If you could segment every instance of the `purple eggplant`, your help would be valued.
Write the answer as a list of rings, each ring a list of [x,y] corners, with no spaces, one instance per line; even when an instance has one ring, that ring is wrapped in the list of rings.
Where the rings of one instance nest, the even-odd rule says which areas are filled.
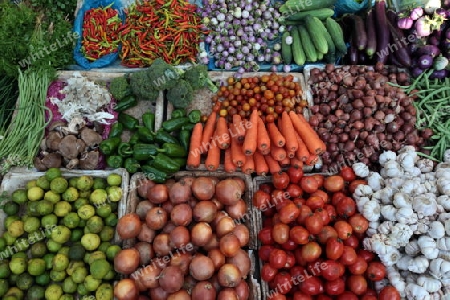
[[[411,73],[414,78],[416,78],[420,76],[424,71],[424,70],[418,67],[414,67],[416,68],[413,68]]]
[[[412,28],[414,22],[412,18],[410,17],[406,17],[402,18],[399,18],[397,22],[397,27],[401,29],[408,29]]]
[[[429,78],[432,79],[441,79],[445,78],[447,73],[445,69],[443,70],[434,70],[430,76]]]
[[[413,20],[417,20],[421,17],[423,16],[424,12],[422,7],[417,7],[413,9],[410,14],[410,18]]]
[[[393,10],[388,10],[386,14],[387,18],[388,27],[391,34],[393,44],[389,45],[395,50],[391,55],[395,55],[395,57],[400,64],[404,67],[411,67],[411,58],[408,51],[407,47],[408,41],[404,34],[402,30],[395,26],[396,14]]]
[[[353,41],[358,49],[359,50],[363,50],[366,48],[368,39],[363,19],[360,16],[354,15],[352,17],[354,27],[353,32]]]
[[[390,34],[387,20],[386,11],[386,1],[382,0],[376,0],[375,7],[375,22],[377,30],[377,53],[384,53],[389,47]],[[377,57],[378,62],[386,63],[387,59],[388,59],[388,55],[382,55]]]
[[[371,9],[368,13],[366,19],[366,28],[368,41],[367,42],[366,50],[365,50],[367,55],[368,55],[370,59],[374,54],[376,52],[377,46],[376,32],[375,25],[375,18],[373,10]]]
[[[446,39],[450,39],[450,28],[448,28],[445,32],[445,37]]]
[[[349,52],[349,64],[352,65],[357,65],[358,63],[358,50],[356,46],[355,46],[353,42],[349,43],[351,44]]]
[[[425,46],[421,46],[414,54],[418,56],[427,55],[434,57],[438,56],[441,52],[438,47],[437,47],[433,45],[423,45]]]
[[[424,70],[430,68],[433,64],[433,57],[430,55],[422,55],[419,59],[419,67]]]
[[[416,21],[415,26],[417,36],[422,37],[430,36],[431,32],[430,20],[428,16],[422,16]]]
[[[447,10],[441,7],[442,8],[438,8],[435,10],[435,14],[439,15],[445,18],[447,17]]]
[[[435,46],[439,46],[440,42],[438,37],[435,35],[433,35],[428,38],[428,43]]]

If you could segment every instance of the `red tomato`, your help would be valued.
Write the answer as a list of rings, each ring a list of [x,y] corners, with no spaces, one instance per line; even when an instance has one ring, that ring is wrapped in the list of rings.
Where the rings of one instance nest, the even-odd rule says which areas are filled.
[[[324,207],[325,203],[322,197],[316,196],[312,196],[307,199],[305,204],[311,208],[311,210],[315,210]]]
[[[319,294],[316,298],[316,300],[332,300],[332,298],[326,295],[322,294],[320,296]]]
[[[285,172],[277,172],[279,173],[272,174],[272,182],[275,188],[275,189],[279,189],[282,190],[286,189],[289,184],[290,180],[289,175]]]
[[[336,211],[339,216],[344,218],[348,218],[354,215],[356,211],[356,206],[355,202],[352,198],[348,197],[345,197],[341,199],[336,207]]]
[[[324,260],[320,258],[319,259],[313,262],[308,263],[307,266],[308,273],[314,276],[320,276],[322,272],[323,267],[326,267],[325,263],[324,265]]]
[[[300,198],[295,198],[292,200],[294,204],[296,204],[299,208],[303,205],[305,205],[306,201],[304,199]]]
[[[295,256],[294,256],[293,252],[289,251],[286,251],[287,258],[286,262],[286,266],[285,264],[284,268],[289,269],[295,266],[296,262]]]
[[[341,175],[344,180],[350,182],[355,180],[356,178],[356,177],[355,173],[351,167],[350,167],[347,166],[342,168],[339,174]]]
[[[312,262],[319,258],[322,252],[322,249],[320,245],[316,242],[312,241],[313,242],[309,242],[301,248],[301,250],[302,258],[307,262]]]
[[[357,255],[364,258],[368,263],[374,260],[375,259],[375,255],[374,253],[364,249],[358,249],[357,251]]]
[[[309,231],[302,226],[295,226],[290,229],[290,235],[289,233],[290,240],[294,241],[296,244],[303,245],[309,242],[310,236],[310,235]]]
[[[279,210],[280,220],[282,222],[286,224],[288,224],[296,220],[298,217],[300,213],[300,212],[299,208],[293,203],[291,202],[287,204]]]
[[[356,262],[357,256],[357,255],[354,248],[348,246],[344,246],[344,250],[342,255],[339,260],[343,265],[348,266]]]
[[[324,226],[329,224],[330,222],[331,221],[327,211],[325,209],[321,208],[315,210],[315,214],[319,214],[322,218]]]
[[[333,260],[326,260],[324,263],[322,270],[322,274],[321,274],[323,278],[329,281],[332,281],[338,279],[341,275],[341,268],[339,263]]]
[[[325,190],[326,190],[333,193],[336,192],[343,190],[344,186],[344,180],[341,176],[337,175],[333,175],[325,178],[323,186],[324,186]]]
[[[262,228],[258,234],[258,239],[261,241],[262,245],[269,245],[274,243],[274,239],[272,237],[272,227],[264,227],[263,230]]]
[[[269,295],[267,299],[270,300],[285,300],[287,299],[285,295],[278,293],[274,294]]]
[[[360,296],[360,300],[377,300],[377,297],[373,295],[369,295],[365,294],[361,297]]]
[[[269,282],[273,280],[278,272],[278,270],[277,269],[272,267],[271,265],[266,263],[263,266],[261,269],[261,279],[267,282]]]
[[[349,218],[349,221],[348,221],[352,227],[353,231],[353,232],[360,233],[365,233],[367,230],[369,226],[369,223],[367,219],[362,215],[358,213],[355,214]]]
[[[282,223],[280,219],[280,217],[279,213],[275,213],[273,217],[272,218],[272,226],[276,225],[274,224]]]
[[[290,291],[292,288],[292,278],[289,273],[283,271],[277,274],[274,279],[275,286],[279,288],[278,289],[277,291],[281,294],[285,295],[290,292]]]
[[[289,177],[291,183],[297,184],[303,176],[304,172],[303,173],[303,168],[300,167],[290,166],[287,171],[287,173]]]
[[[338,295],[342,294],[345,290],[345,282],[343,279],[339,278],[338,279],[331,281],[326,281],[324,285],[325,291],[328,295]]]
[[[318,190],[319,188],[319,184],[317,180],[312,176],[303,176],[300,182],[302,190],[307,193],[312,193]]]
[[[259,190],[254,193],[252,200],[254,207],[255,207],[260,210],[264,210],[263,211],[269,207],[270,202],[271,198],[270,194],[265,192],[261,190]]]
[[[301,276],[305,276],[307,273],[306,269],[304,267],[296,265],[290,269],[290,274],[292,278],[299,278]]]
[[[352,275],[350,276],[349,276],[346,283],[350,291],[359,296],[364,294],[367,291],[368,285],[367,281],[364,276],[360,275]]]
[[[378,296],[378,299],[381,300],[400,300],[401,298],[399,292],[392,286],[385,286],[380,292]]]
[[[272,194],[270,193],[272,192],[274,188],[272,184],[270,183],[264,183],[260,185],[259,190],[260,190],[268,194]]]
[[[300,247],[294,250],[294,254],[296,261],[297,265],[304,267],[305,267],[307,263],[304,258],[302,254],[302,248]]]
[[[372,289],[368,289],[364,295],[362,296],[377,296],[377,292],[376,291]]]
[[[283,190],[281,190],[275,189],[271,194],[271,198],[272,206],[273,204],[278,212],[282,207],[283,207],[289,203],[291,203],[291,202],[288,198]]]
[[[330,201],[328,194],[322,190],[317,190],[317,191],[311,194],[310,196],[317,196],[322,198],[324,202],[325,203],[329,203],[329,199]]]
[[[331,221],[335,221],[337,217],[337,215],[335,207],[333,205],[327,204],[326,206],[325,204],[325,209],[327,212],[329,216],[330,220]]]
[[[263,211],[262,212],[263,216],[267,217],[263,220],[265,221],[270,222],[272,222],[270,218],[276,213],[276,211],[275,207],[271,206],[272,207],[269,207]]]
[[[293,241],[289,239],[289,240],[281,245],[282,249],[287,250],[293,250],[297,248],[297,244]]]
[[[334,260],[335,260],[339,259],[342,255],[344,251],[344,245],[342,241],[338,238],[329,238],[326,243],[326,254],[327,258]]]
[[[286,264],[287,260],[287,256],[285,251],[280,249],[276,249],[272,251],[269,256],[269,262],[272,267],[276,269],[280,269],[284,267]]]
[[[288,241],[289,237],[289,233],[290,229],[289,225],[282,223],[278,223],[274,225],[272,229],[272,237],[275,242],[279,244],[282,244]]]
[[[357,275],[361,275],[365,273],[368,267],[368,263],[361,257],[357,257],[356,261],[352,264],[347,267],[351,274]]]
[[[341,220],[337,221],[336,220],[334,227],[339,235],[337,236],[343,240],[344,240],[350,237],[352,233],[352,229],[351,225],[348,222]]]
[[[315,213],[305,218],[305,226],[308,231],[312,234],[319,234],[322,229],[324,225],[322,217],[320,214]]]
[[[313,298],[309,295],[303,294],[302,292],[298,291],[296,291],[293,296],[293,300],[312,300]]]
[[[304,281],[299,284],[300,291],[304,293],[304,294],[313,295],[317,295],[323,292],[323,284],[321,280],[317,277],[311,276],[305,276]]]
[[[349,191],[352,195],[354,193],[358,185],[362,184],[366,185],[367,183],[367,181],[365,180],[358,179],[353,181],[352,181],[349,186]]]
[[[338,192],[334,193],[331,199],[331,204],[336,207],[338,205],[339,201],[343,199],[343,198],[347,196],[342,192]]]
[[[345,292],[339,295],[336,299],[337,300],[358,300],[358,297],[353,293],[349,291],[345,291]]]
[[[258,257],[264,262],[268,261],[269,259],[270,253],[276,248],[272,245],[262,245],[258,251]]]
[[[301,197],[303,193],[302,189],[296,184],[293,183],[289,184],[285,191],[289,194],[290,198]]]
[[[317,241],[321,244],[326,244],[328,239],[331,238],[337,238],[338,236],[336,231],[332,226],[326,225],[328,226],[324,226],[321,231],[317,236]]]
[[[374,281],[379,281],[383,279],[385,277],[386,273],[386,269],[384,265],[382,263],[378,262],[370,262],[368,265],[367,272],[367,276],[369,280]]]
[[[324,176],[319,174],[315,174],[310,177],[312,177],[317,181],[319,189],[320,188],[323,186],[324,182]]]
[[[308,206],[304,205],[299,208],[300,212],[298,219],[297,217],[297,221],[300,225],[304,225],[305,221],[305,220],[308,216],[312,214],[312,211]]]
[[[345,240],[344,241],[344,245],[349,246],[355,249],[359,247],[360,240],[354,235],[352,234],[350,237]]]

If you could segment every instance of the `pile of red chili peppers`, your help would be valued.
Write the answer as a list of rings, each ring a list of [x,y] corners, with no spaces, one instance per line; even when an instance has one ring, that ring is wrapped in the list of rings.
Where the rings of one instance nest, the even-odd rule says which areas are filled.
[[[129,7],[125,23],[121,26],[120,37],[122,44],[121,56],[122,64],[128,67],[142,67],[149,66],[156,58],[160,57],[169,64],[176,65],[187,62],[195,62],[199,49],[201,34],[204,33],[200,17],[196,13],[196,6],[185,0],[153,0],[139,2]]]
[[[110,7],[105,7],[103,8],[94,8],[87,11],[84,16],[82,39],[82,46],[81,48],[83,53],[87,59],[93,61],[107,54],[118,52],[120,40],[119,39],[119,31],[122,21],[118,15],[118,11]]]

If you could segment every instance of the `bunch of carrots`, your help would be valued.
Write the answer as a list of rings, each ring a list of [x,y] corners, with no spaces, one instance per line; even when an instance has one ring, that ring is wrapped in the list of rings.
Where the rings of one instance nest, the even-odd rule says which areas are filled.
[[[250,115],[249,120],[241,119],[240,115],[233,115],[231,123],[227,123],[226,119],[214,111],[209,115],[205,124],[197,123],[193,129],[187,162],[187,166],[192,169],[199,168],[201,161],[200,153],[206,155],[205,166],[210,172],[218,169],[221,159],[221,152],[224,153],[224,171],[229,172],[234,172],[238,169],[247,174],[255,173],[262,176],[267,174],[280,172],[282,168],[290,166],[301,168],[305,165],[314,165],[321,154],[327,149],[325,144],[303,116],[293,111],[283,112],[277,123],[269,123],[265,124],[255,108]]]

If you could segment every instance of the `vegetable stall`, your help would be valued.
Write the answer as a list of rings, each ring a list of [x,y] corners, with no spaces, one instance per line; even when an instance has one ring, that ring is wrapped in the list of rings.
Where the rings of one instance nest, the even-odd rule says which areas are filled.
[[[185,1],[142,0],[130,1],[83,0],[46,1],[0,1],[0,199],[0,298],[8,300],[42,299],[155,300],[193,299],[280,300],[374,300],[450,300],[450,25],[450,1],[254,0]]]

